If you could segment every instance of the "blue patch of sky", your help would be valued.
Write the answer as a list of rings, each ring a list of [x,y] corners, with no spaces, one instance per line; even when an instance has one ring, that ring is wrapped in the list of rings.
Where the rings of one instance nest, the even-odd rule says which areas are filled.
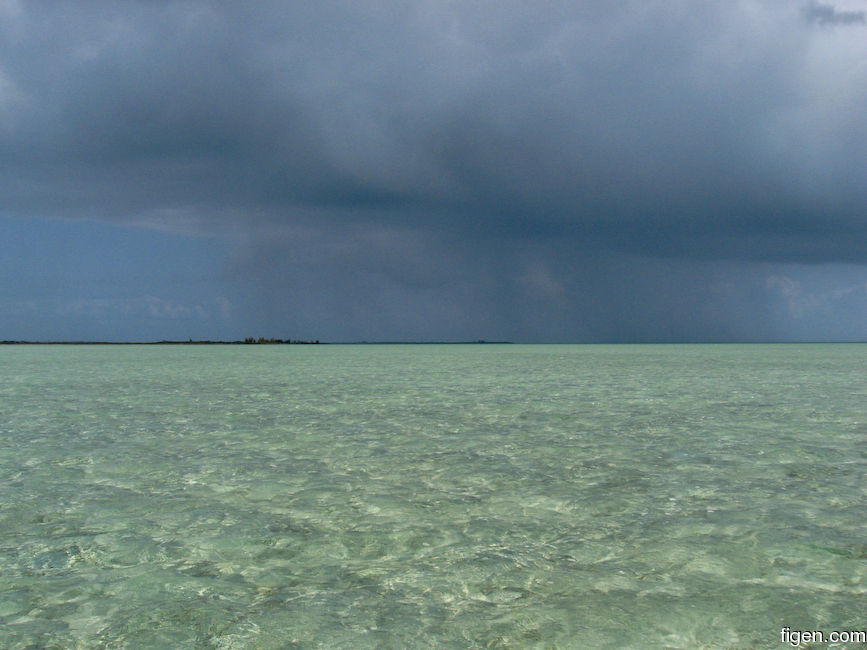
[[[0,241],[0,339],[55,340],[81,339],[134,340],[217,335],[228,312],[227,302],[214,280],[228,249],[226,242],[215,238],[195,237],[89,221],[0,217],[0,226],[4,234]]]

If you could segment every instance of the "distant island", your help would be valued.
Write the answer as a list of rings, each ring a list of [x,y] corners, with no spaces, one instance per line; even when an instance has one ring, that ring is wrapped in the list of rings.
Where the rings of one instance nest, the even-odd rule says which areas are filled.
[[[27,341],[3,340],[0,344],[41,345],[226,345],[291,344],[295,345],[300,344],[305,345],[320,344],[319,340],[310,341],[259,337],[260,338],[248,337],[243,340],[227,341],[199,340],[165,340],[141,342],[131,341]]]
[[[186,340],[130,341],[48,341],[4,340],[0,341],[0,345],[275,345],[317,345],[323,343],[319,340],[306,340],[253,337],[248,337],[243,340],[224,341],[220,340],[195,340],[191,338]],[[345,345],[454,345],[477,344],[492,344],[501,345],[514,343],[510,341],[489,341],[480,339],[472,341],[357,341],[339,342]]]

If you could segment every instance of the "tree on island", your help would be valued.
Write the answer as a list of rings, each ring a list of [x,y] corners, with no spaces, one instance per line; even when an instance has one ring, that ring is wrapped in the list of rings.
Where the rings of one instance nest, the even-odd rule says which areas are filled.
[[[320,340],[310,341],[301,340],[281,339],[273,338],[267,339],[263,337],[256,338],[254,337],[246,337],[243,342],[245,344],[319,344]]]

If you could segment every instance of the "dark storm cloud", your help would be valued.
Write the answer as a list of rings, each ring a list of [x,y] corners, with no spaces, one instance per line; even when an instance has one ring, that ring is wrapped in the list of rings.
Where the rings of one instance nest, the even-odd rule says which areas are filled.
[[[6,209],[15,213],[66,214],[128,220],[193,211],[201,218],[290,219],[298,207],[335,208],[333,220],[405,219],[406,207],[428,228],[488,227],[523,235],[542,229],[646,252],[756,257],[805,254],[792,240],[792,229],[835,226],[842,238],[812,252],[817,258],[864,254],[851,240],[852,208],[863,205],[863,178],[829,174],[828,166],[861,153],[865,129],[854,124],[865,95],[853,84],[840,89],[855,104],[845,116],[826,115],[810,95],[817,80],[804,77],[813,38],[787,3],[730,6],[639,3],[586,4],[576,9],[563,4],[347,4],[185,3],[10,4],[5,16],[3,135]],[[844,20],[856,14],[812,3],[807,14],[817,22]]]
[[[417,315],[475,303],[493,326],[521,309],[517,296],[538,301],[537,317],[548,309],[584,315],[606,295],[625,324],[642,296],[662,296],[663,285],[715,259],[761,262],[864,262],[867,255],[867,187],[862,156],[867,142],[867,50],[861,30],[824,28],[864,23],[864,11],[819,3],[765,2],[366,2],[5,2],[0,3],[0,207],[5,215],[94,219],[243,238],[234,263],[263,291],[291,293],[306,305],[314,291],[331,292],[334,305],[316,304],[323,314],[338,311],[337,303],[382,313],[402,301],[416,302]],[[674,302],[649,300],[642,314],[657,320],[661,332]],[[657,289],[626,281],[637,268],[654,268]],[[651,260],[687,260],[678,272]],[[596,307],[599,328],[615,319]],[[260,308],[290,311],[290,301],[278,308],[269,298]],[[458,332],[463,315],[443,316]],[[693,329],[720,321],[708,314]]]

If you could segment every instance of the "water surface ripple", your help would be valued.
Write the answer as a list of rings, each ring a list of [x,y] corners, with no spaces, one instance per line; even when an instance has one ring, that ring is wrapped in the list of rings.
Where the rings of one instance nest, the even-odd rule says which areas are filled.
[[[780,629],[867,629],[867,345],[529,346],[6,346],[0,349],[0,648],[557,647],[780,648]]]

